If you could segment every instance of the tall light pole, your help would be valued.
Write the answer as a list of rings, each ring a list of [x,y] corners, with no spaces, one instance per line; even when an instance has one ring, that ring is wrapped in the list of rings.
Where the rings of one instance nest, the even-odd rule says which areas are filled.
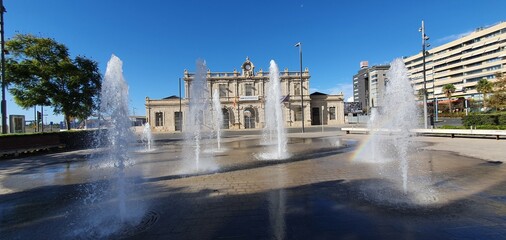
[[[433,64],[432,70],[433,84],[432,88],[433,92],[433,106],[434,114],[433,112],[434,122],[434,128],[436,124],[436,122],[438,119],[438,99],[435,93],[435,82],[436,82],[434,65]]]
[[[182,104],[181,87],[181,78],[179,78],[179,112],[178,116],[179,114],[179,119],[178,124],[180,125],[179,128],[181,133],[182,131]]]
[[[429,38],[425,33],[424,22],[422,19],[421,27],[418,32],[421,32],[422,40],[422,49],[423,69],[423,95],[424,115],[424,128],[428,128],[427,103],[427,98],[426,77],[426,47],[431,46],[425,41],[429,40]]]
[[[324,132],[324,117],[323,119],[324,111],[325,107],[323,106],[321,106],[321,131]]]
[[[5,91],[6,89],[5,68],[5,51],[4,46],[5,48],[4,33],[4,12],[6,12],[3,4],[3,0],[0,0],[0,25],[1,29],[0,31],[1,50],[0,48],[1,54],[1,76],[2,80],[1,82],[2,94],[2,98],[1,102],[2,134],[6,134],[7,132],[7,108],[5,96],[6,95]]]
[[[300,67],[300,81],[301,87],[300,85],[301,101],[301,106],[302,118],[301,116],[302,124],[302,133],[304,133],[304,112],[303,95],[303,91],[304,85],[303,87],[302,69],[302,46],[301,42],[299,42],[294,46],[299,48]]]

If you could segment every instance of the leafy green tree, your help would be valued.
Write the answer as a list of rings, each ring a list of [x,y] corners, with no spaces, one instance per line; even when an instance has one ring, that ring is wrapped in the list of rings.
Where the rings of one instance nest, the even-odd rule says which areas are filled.
[[[423,88],[419,89],[417,92],[417,96],[420,101],[422,101],[424,98],[425,93],[426,95],[427,90]]]
[[[456,89],[454,85],[452,84],[447,84],[443,86],[442,90],[445,95],[448,99],[449,109],[450,114],[452,110],[451,101],[452,94],[454,93]]]
[[[480,80],[479,80],[476,86],[477,93],[478,92],[483,94],[483,107],[486,108],[487,96],[488,93],[492,92],[493,86],[493,84],[486,79],[485,78]]]
[[[6,43],[6,49],[10,54],[6,62],[6,79],[10,86],[9,90],[14,97],[17,104],[26,109],[37,105],[52,106],[55,114],[63,114],[69,130],[70,128],[70,118],[84,119],[91,115],[96,106],[101,87],[101,75],[98,69],[98,64],[94,61],[81,56],[71,59],[66,46],[49,38],[42,38],[27,34],[18,34]]]
[[[501,109],[505,109],[506,107],[506,77],[503,73],[499,73],[495,75],[497,80],[493,85],[493,89],[492,94],[489,99],[489,102],[492,107],[496,108],[496,110]]]

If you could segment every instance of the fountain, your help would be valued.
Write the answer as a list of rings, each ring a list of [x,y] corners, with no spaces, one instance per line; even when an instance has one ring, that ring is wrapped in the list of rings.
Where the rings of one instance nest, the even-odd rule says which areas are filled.
[[[361,153],[367,153],[360,156],[360,160],[382,164],[379,168],[379,174],[392,180],[400,179],[402,183],[402,189],[405,194],[408,192],[408,169],[414,168],[409,166],[408,156],[415,148],[413,144],[412,134],[410,130],[417,128],[419,124],[419,116],[413,94],[414,91],[409,81],[406,67],[401,59],[396,59],[391,64],[390,69],[387,74],[388,81],[384,95],[382,96],[379,109],[373,108],[371,111],[371,116],[368,125],[371,135],[367,143],[366,149]],[[387,167],[388,164],[393,164],[397,166],[397,171]]]
[[[100,96],[101,102],[100,108],[101,114],[105,119],[109,118],[108,136],[108,140],[111,145],[108,151],[108,157],[109,161],[113,161],[114,165],[117,169],[117,195],[120,221],[125,221],[126,212],[125,171],[126,164],[129,160],[128,151],[129,140],[132,133],[130,129],[131,124],[128,115],[129,111],[128,104],[128,87],[123,77],[122,67],[122,63],[120,59],[113,54],[109,62],[108,62]]]
[[[143,132],[142,141],[144,142],[145,146],[145,151],[152,151],[152,142],[153,142],[151,129],[149,123],[146,123],[144,127]]]
[[[208,156],[204,159],[204,148],[206,145],[205,139],[211,139],[213,126],[209,126],[206,120],[211,119],[210,104],[207,96],[208,96],[206,76],[207,72],[207,67],[204,60],[198,60],[196,66],[196,72],[193,79],[189,83],[189,111],[186,118],[186,129],[184,138],[183,155],[185,158],[183,170],[192,172],[196,171],[214,169],[215,165],[212,161],[212,156]]]
[[[220,101],[218,89],[214,89],[213,100],[213,116],[214,130],[216,137],[217,147],[217,151],[221,151],[221,129],[223,121],[223,114]]]
[[[270,144],[274,144],[275,148],[269,153],[261,155],[261,158],[266,159],[286,159],[288,156],[286,148],[287,144],[287,139],[284,127],[282,104],[281,88],[280,84],[279,71],[278,67],[274,60],[270,60],[269,77],[270,79],[267,85],[267,93],[265,107],[265,127],[263,131],[263,138],[265,143]]]
[[[90,158],[91,167],[97,175],[92,177],[98,181],[83,185],[81,191],[85,193],[83,200],[85,205],[94,210],[83,212],[85,221],[81,221],[82,227],[70,234],[81,235],[90,235],[94,237],[101,238],[113,235],[139,223],[145,211],[142,204],[128,205],[127,200],[134,192],[134,187],[131,182],[127,180],[127,171],[133,164],[129,151],[132,143],[131,139],[135,139],[131,130],[131,123],[128,116],[129,111],[128,102],[128,86],[123,76],[122,67],[122,61],[113,54],[107,65],[100,95],[100,117],[105,120],[107,147]],[[105,224],[108,228],[102,228]],[[105,178],[108,181],[102,182]]]

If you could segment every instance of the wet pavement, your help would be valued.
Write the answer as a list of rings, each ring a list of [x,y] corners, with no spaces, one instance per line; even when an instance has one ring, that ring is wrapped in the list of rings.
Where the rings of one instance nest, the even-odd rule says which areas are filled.
[[[182,143],[177,136],[159,137],[154,151],[146,152],[139,145],[132,146],[129,165],[126,171],[126,215],[119,216],[117,193],[118,186],[117,171],[113,164],[103,159],[102,149],[79,151],[0,161],[0,239],[506,239],[506,165],[499,162],[505,161],[506,141],[486,139],[459,139],[428,137],[416,137],[416,147],[410,156],[409,192],[404,193],[395,171],[397,165],[387,166],[358,161],[355,156],[361,151],[361,144],[367,141],[367,135],[345,135],[337,132],[289,134],[288,150],[292,156],[284,160],[265,160],[262,154],[271,150],[254,135],[229,134],[223,141],[223,150],[204,149],[201,168],[197,171],[182,153]]]

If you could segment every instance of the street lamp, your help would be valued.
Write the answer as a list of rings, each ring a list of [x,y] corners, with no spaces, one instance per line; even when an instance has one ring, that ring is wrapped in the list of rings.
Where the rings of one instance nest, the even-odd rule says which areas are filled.
[[[433,116],[435,117],[434,122],[434,128],[438,119],[438,99],[435,93],[435,84],[436,80],[434,66],[433,64],[432,70],[433,84],[432,88],[433,92],[433,109],[434,111]]]
[[[324,111],[325,107],[323,106],[321,106],[321,111],[322,109],[321,114],[321,131],[324,132],[324,117],[323,119]]]
[[[424,115],[424,128],[428,128],[428,124],[427,119],[428,121],[427,110],[427,98],[426,77],[426,54],[427,56],[426,48],[430,46],[431,45],[425,42],[430,39],[429,38],[425,33],[424,21],[422,19],[421,28],[419,28],[419,32],[421,32],[422,40],[422,49],[423,69],[423,95]]]
[[[179,128],[180,132],[184,131],[182,129],[183,122],[182,124],[182,104],[181,87],[181,78],[179,78],[179,108],[178,121],[179,119],[178,124],[180,125]]]
[[[304,133],[304,116],[303,91],[303,86],[302,69],[302,46],[301,42],[299,42],[295,44],[296,45],[294,46],[299,48],[300,67],[300,80],[301,88],[300,86],[301,100],[301,106],[302,118],[301,116],[302,124],[302,133]]]
[[[7,132],[7,108],[5,96],[6,95],[5,91],[6,89],[5,68],[5,51],[4,46],[5,48],[4,33],[4,12],[7,12],[6,11],[3,4],[3,0],[0,0],[0,28],[1,28],[0,32],[1,50],[0,48],[1,54],[1,66],[2,70],[1,71],[2,79],[1,83],[2,93],[1,107],[2,129],[2,134],[6,134]]]

